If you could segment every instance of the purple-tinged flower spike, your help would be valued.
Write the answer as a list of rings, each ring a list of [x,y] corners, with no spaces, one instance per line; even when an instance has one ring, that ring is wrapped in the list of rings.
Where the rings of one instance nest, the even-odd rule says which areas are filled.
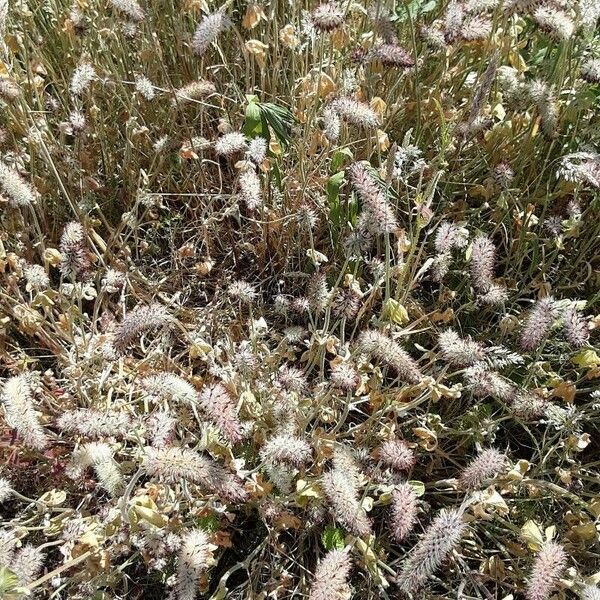
[[[350,364],[346,362],[340,362],[331,367],[331,383],[336,387],[345,392],[350,392],[356,389],[360,383],[360,376],[356,369]]]
[[[527,600],[547,600],[556,586],[567,563],[567,556],[562,545],[550,540],[544,544],[535,559],[528,583],[526,593]]]
[[[411,53],[401,46],[395,43],[387,43],[374,47],[367,55],[367,59],[374,61],[378,60],[385,66],[393,67],[408,68],[414,66],[415,62],[414,58]]]
[[[219,429],[227,441],[232,444],[238,443],[242,438],[242,427],[237,412],[236,403],[225,386],[218,382],[217,384],[206,386],[199,395],[199,404],[212,423]]]
[[[473,242],[472,248],[470,274],[473,287],[480,293],[485,293],[489,290],[493,280],[496,249],[491,239],[485,235],[479,235]]]
[[[344,21],[344,11],[334,2],[327,2],[320,5],[313,10],[311,14],[311,20],[314,26],[318,31],[325,32],[330,32],[341,27]]]
[[[304,373],[301,369],[288,365],[283,365],[279,370],[277,378],[277,382],[280,387],[287,391],[299,393],[299,394],[305,392],[309,386],[308,382]]]
[[[87,249],[85,241],[86,237],[83,227],[79,222],[70,222],[65,226],[60,242],[61,263],[60,266],[61,271],[64,276],[72,276],[76,278],[84,278],[90,266]]]
[[[374,129],[379,126],[380,120],[376,113],[368,104],[346,97],[341,97],[333,101],[329,108],[344,121],[361,128],[368,129]]]
[[[550,404],[545,398],[533,392],[522,391],[516,394],[511,404],[511,408],[515,415],[525,420],[530,420],[538,418],[544,415]]]
[[[412,487],[407,483],[403,483],[395,488],[392,493],[392,504],[390,524],[390,532],[393,538],[397,542],[401,542],[413,529],[417,520],[417,497]]]
[[[331,299],[331,293],[328,288],[327,281],[325,274],[321,272],[316,272],[309,280],[307,288],[307,296],[311,309],[315,315],[319,315],[324,312]]]
[[[380,448],[379,455],[381,462],[385,465],[397,471],[410,471],[416,463],[416,458],[415,454],[406,441],[400,439],[386,440]]]
[[[570,345],[576,348],[584,346],[587,342],[589,338],[589,333],[587,323],[585,320],[579,313],[575,307],[570,306],[562,313],[563,328],[565,336]]]
[[[298,467],[308,462],[312,455],[312,450],[309,444],[303,439],[293,435],[284,433],[269,439],[260,452],[261,458],[274,464],[287,464]]]
[[[471,489],[478,488],[485,480],[494,476],[503,469],[506,463],[506,456],[502,453],[495,449],[491,448],[484,450],[464,469],[459,478],[459,483],[462,488]]]
[[[444,221],[437,227],[434,245],[437,253],[442,254],[450,253],[454,249],[463,248],[467,243],[467,238],[464,230],[454,223]]]
[[[145,306],[139,305],[127,313],[115,331],[113,344],[117,353],[122,354],[136,341],[144,334],[149,332],[156,331],[165,327],[171,322],[171,318],[165,307],[157,303]]]
[[[336,520],[357,536],[365,536],[371,534],[371,523],[360,503],[359,484],[360,473],[350,454],[343,450],[336,450],[334,457],[334,463],[333,468],[322,476],[321,485],[330,504]]]
[[[411,384],[417,384],[422,380],[423,376],[416,362],[398,343],[377,330],[369,330],[362,333],[359,338],[358,343],[360,351],[377,359],[385,364],[395,371],[399,378]]]
[[[474,396],[479,398],[492,397],[507,402],[513,401],[517,392],[516,388],[512,382],[494,371],[488,370],[487,366],[481,363],[477,363],[471,367],[467,368],[464,373],[465,381],[469,385]]]
[[[159,448],[147,447],[142,467],[149,476],[157,478],[171,484],[177,484],[183,479],[200,485],[228,500],[236,502],[244,502],[248,497],[240,479],[211,458],[186,448],[174,447]]]
[[[550,296],[539,299],[526,317],[520,337],[520,344],[523,349],[531,351],[537,349],[549,333],[555,318],[554,299]]]
[[[405,592],[413,592],[417,589],[421,588],[443,563],[452,550],[458,543],[465,532],[466,526],[462,519],[464,510],[460,509],[442,510],[435,518],[416,545],[410,552],[404,564],[398,579],[399,588]]]
[[[349,575],[352,565],[348,551],[332,550],[321,560],[316,569],[314,579],[309,596],[309,600],[345,600],[350,597],[351,591],[348,582]]]
[[[440,334],[438,340],[441,358],[445,360],[452,365],[457,366],[470,366],[477,362],[483,361],[486,355],[485,348],[480,344],[470,339],[463,339],[452,329],[448,329]]]
[[[195,529],[189,531],[183,535],[181,546],[178,556],[176,583],[174,587],[174,595],[177,600],[193,600],[196,598],[199,584],[199,579],[203,571],[207,570],[213,563],[213,552],[217,547],[209,543],[209,539],[207,533],[201,529]]]
[[[383,38],[386,43],[392,44],[397,43],[398,39],[395,29],[394,24],[391,19],[391,14],[387,9],[379,4],[373,4],[368,7],[368,13],[378,34]]]

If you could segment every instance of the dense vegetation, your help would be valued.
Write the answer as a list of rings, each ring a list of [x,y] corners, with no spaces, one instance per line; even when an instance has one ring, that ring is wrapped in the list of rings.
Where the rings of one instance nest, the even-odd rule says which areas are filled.
[[[9,600],[33,596],[52,599],[292,599],[324,600],[410,598],[507,599],[600,598],[600,356],[594,348],[600,326],[600,51],[597,0],[363,0],[320,4],[303,0],[230,1],[223,6],[196,0],[0,0],[0,596]]]

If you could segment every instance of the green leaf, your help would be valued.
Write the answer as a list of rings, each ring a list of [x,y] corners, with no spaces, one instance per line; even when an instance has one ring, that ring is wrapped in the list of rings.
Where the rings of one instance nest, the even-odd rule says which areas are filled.
[[[575,364],[581,367],[594,367],[600,365],[600,358],[596,352],[596,351],[587,349],[589,350],[583,350],[576,354],[571,360]]]
[[[262,117],[273,130],[282,146],[286,147],[290,144],[292,130],[295,120],[291,112],[286,108],[273,103],[256,103],[260,110]]]
[[[339,171],[347,159],[353,160],[353,154],[349,148],[343,148],[336,151],[333,155],[331,163],[331,171],[335,172]]]
[[[245,119],[242,129],[243,132],[249,139],[263,134],[263,121],[261,111],[258,103],[250,100],[246,108]]]
[[[343,549],[345,545],[344,538],[344,532],[340,529],[333,526],[327,526],[324,531],[321,537],[322,542],[324,547],[327,551],[334,550],[339,550]]]
[[[197,525],[202,529],[210,533],[213,533],[219,529],[220,521],[218,516],[214,514],[210,515],[204,516],[197,519]]]
[[[15,593],[19,585],[19,579],[15,573],[6,567],[0,567],[0,598],[9,598],[8,593]]]
[[[345,173],[344,171],[339,171],[330,177],[326,185],[327,195],[330,204],[334,203],[338,199],[340,187],[345,181],[344,177]]]
[[[400,325],[403,325],[409,322],[409,316],[405,307],[400,302],[390,297],[388,300],[384,302],[382,310],[382,319],[386,321],[390,321]]]
[[[412,488],[414,492],[417,497],[422,497],[425,493],[425,486],[423,482],[415,480],[410,480],[406,483]]]

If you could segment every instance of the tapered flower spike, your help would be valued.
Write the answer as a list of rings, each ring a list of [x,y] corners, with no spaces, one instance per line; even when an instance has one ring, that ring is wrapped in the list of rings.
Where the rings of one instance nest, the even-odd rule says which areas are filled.
[[[487,292],[491,286],[494,274],[494,268],[496,252],[495,246],[490,238],[484,235],[480,235],[473,240],[471,259],[471,279],[473,286],[478,292],[483,293]]]
[[[441,358],[445,360],[452,365],[457,366],[469,366],[484,359],[486,355],[484,347],[480,344],[469,339],[462,339],[453,329],[448,329],[440,334],[438,340]]]
[[[368,129],[374,129],[379,126],[380,120],[376,113],[368,104],[354,100],[351,98],[344,97],[334,100],[331,106],[331,110],[336,114],[344,121],[361,128]]]
[[[242,438],[242,427],[237,413],[236,402],[227,389],[222,384],[218,383],[217,384],[206,386],[199,395],[199,404],[203,411],[208,417],[212,423],[214,423],[230,444],[237,444]]]
[[[547,600],[556,586],[567,563],[567,555],[562,546],[551,540],[544,543],[536,557],[533,566],[529,579],[526,592],[526,596],[528,600]]]
[[[194,600],[197,596],[200,575],[214,563],[213,552],[216,548],[209,540],[207,533],[201,529],[189,530],[183,537],[178,556],[177,569],[177,578],[175,586],[175,596],[176,600]]]
[[[327,554],[319,563],[316,568],[314,580],[309,595],[309,600],[347,600],[350,596],[351,592],[348,580],[352,564],[348,552],[344,550],[331,550]]]
[[[71,276],[75,278],[81,278],[85,276],[90,266],[90,261],[88,257],[86,243],[86,234],[83,226],[79,223],[74,221],[67,223],[62,234],[60,242],[61,264],[60,266],[63,276]]]
[[[479,487],[485,480],[494,476],[503,469],[506,463],[506,456],[502,453],[495,449],[491,448],[482,451],[462,472],[459,478],[459,483],[463,488],[472,489]]]
[[[7,424],[16,430],[22,438],[25,445],[37,450],[43,450],[48,444],[48,437],[37,416],[33,401],[31,387],[27,375],[19,375],[8,379],[2,389],[2,397]]]
[[[392,538],[397,542],[401,542],[413,529],[417,519],[417,497],[412,487],[407,483],[403,483],[395,488],[392,493],[392,503],[390,523],[389,525]]]
[[[531,99],[536,105],[542,124],[542,130],[547,136],[551,138],[557,135],[556,127],[558,120],[558,107],[554,92],[547,83],[539,80],[535,80],[530,82],[527,87],[527,91]]]
[[[309,461],[312,454],[312,450],[309,444],[303,439],[293,435],[283,433],[268,440],[261,450],[261,458],[275,464],[284,463],[297,467]]]
[[[89,467],[92,467],[97,477],[100,484],[111,496],[116,497],[122,492],[124,485],[123,477],[119,465],[113,456],[113,451],[108,444],[101,442],[92,442],[83,445],[73,453],[72,458],[71,473],[74,475],[81,475],[83,471]]]
[[[587,323],[573,306],[571,306],[564,310],[562,317],[564,334],[568,342],[572,347],[577,348],[584,346],[587,342],[589,338],[589,332]]]
[[[198,25],[193,37],[191,46],[196,55],[201,56],[205,53],[213,42],[216,41],[220,34],[231,27],[232,23],[229,17],[222,11],[218,11],[204,17]]]
[[[9,203],[13,206],[22,207],[30,205],[35,202],[36,193],[31,185],[25,181],[17,171],[0,162],[0,190],[8,196]]]
[[[482,363],[478,363],[465,370],[464,375],[467,384],[469,385],[474,396],[481,398],[490,397],[496,398],[505,402],[511,402],[515,397],[517,393],[516,387],[512,382],[493,370],[489,370],[487,366]]]
[[[520,344],[523,349],[531,351],[537,349],[549,333],[555,318],[554,299],[551,297],[546,297],[538,300],[530,311],[525,320],[520,337]]]
[[[173,447],[160,448],[148,447],[145,451],[145,456],[142,468],[149,476],[154,477],[171,484],[180,483],[182,479],[198,484],[226,499],[234,502],[243,501],[248,497],[241,481],[234,474],[227,471],[218,463],[209,457],[185,448]]]
[[[359,472],[347,452],[340,450],[334,454],[334,467],[322,476],[321,485],[332,508],[336,520],[356,535],[365,536],[371,534],[371,523],[360,503],[359,494]]]
[[[358,345],[361,351],[374,357],[387,365],[396,372],[399,378],[414,385],[424,378],[416,362],[399,344],[379,331],[373,330],[368,330],[361,334],[358,341]]]
[[[131,430],[132,425],[131,418],[126,413],[113,410],[111,411],[101,411],[93,409],[78,409],[74,410],[66,411],[57,418],[56,425],[61,431],[68,433],[77,433],[85,437],[92,438],[126,436]]]
[[[163,401],[165,400],[184,404],[193,405],[197,403],[199,399],[197,390],[194,386],[177,374],[164,372],[155,374],[144,378],[140,381],[140,385],[144,391],[157,401]]]
[[[216,86],[211,82],[206,80],[200,79],[187,84],[182,87],[175,90],[175,98],[177,102],[182,103],[189,102],[187,101],[201,100],[216,92]]]
[[[115,332],[113,345],[115,349],[118,353],[122,354],[144,334],[162,329],[169,325],[171,321],[170,316],[166,308],[156,302],[147,306],[139,305],[126,314],[122,321],[118,326]]]
[[[307,297],[309,301],[311,309],[315,315],[319,315],[324,312],[331,298],[331,294],[327,284],[326,276],[323,273],[317,272],[310,278],[307,289]]]
[[[375,47],[368,53],[367,58],[371,60],[379,60],[384,66],[393,67],[408,68],[414,66],[415,61],[411,53],[401,46],[395,43],[387,43]]]
[[[403,565],[398,581],[400,589],[405,592],[413,592],[423,586],[426,582],[441,566],[454,547],[458,544],[466,529],[466,526],[462,519],[464,510],[460,509],[442,510],[435,518],[416,545],[410,552]]]

